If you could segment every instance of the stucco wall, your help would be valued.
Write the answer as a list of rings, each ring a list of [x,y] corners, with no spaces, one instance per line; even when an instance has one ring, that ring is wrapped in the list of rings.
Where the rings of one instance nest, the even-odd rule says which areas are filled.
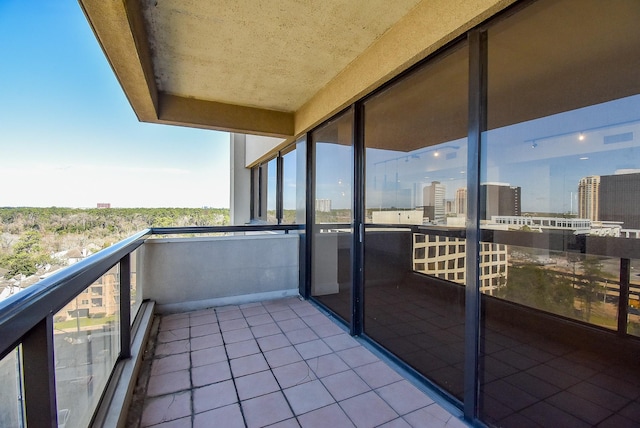
[[[274,298],[298,294],[299,249],[299,239],[296,234],[284,235],[258,235],[200,238],[149,239],[141,249],[138,272],[144,299],[155,300],[160,312],[195,309],[216,305],[236,303],[270,297]]]

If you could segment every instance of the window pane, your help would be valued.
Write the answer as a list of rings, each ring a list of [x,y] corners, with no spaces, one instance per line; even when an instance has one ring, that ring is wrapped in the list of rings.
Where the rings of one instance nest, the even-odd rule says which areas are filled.
[[[306,224],[306,200],[307,170],[306,166],[307,144],[306,138],[300,138],[296,143],[296,201],[295,205],[296,211],[296,223],[301,224]]]
[[[296,223],[296,209],[297,187],[297,151],[295,149],[283,155],[283,215],[282,224],[292,224]]]
[[[130,313],[131,315],[130,319],[130,323],[133,324],[136,315],[141,305],[142,301],[142,291],[137,281],[138,276],[137,274],[138,258],[139,250],[134,250],[130,255],[130,267],[131,271],[130,280],[130,284],[131,288],[130,293],[130,306],[131,308]]]
[[[264,166],[263,167],[267,169],[266,175],[267,181],[266,192],[267,192],[266,196],[267,222],[272,223],[277,223],[276,209],[277,187],[277,160],[273,159]]]
[[[313,242],[312,289],[310,293],[346,320],[350,321],[351,271],[352,208],[353,158],[353,115],[350,111],[312,133],[315,150],[316,167],[315,190],[315,222]]]
[[[117,264],[95,282],[88,287],[54,316],[54,345],[58,412],[67,418],[66,427],[71,428],[88,426],[118,357],[120,346],[119,323],[119,273]]]
[[[366,195],[365,278],[365,333],[458,399],[463,397],[465,242],[463,234],[466,210],[468,50],[464,42],[365,102]]]
[[[259,219],[265,214],[263,209],[261,205],[262,198],[261,191],[262,191],[260,186],[262,181],[260,177],[261,177],[261,167],[255,167],[251,169],[252,181],[252,211],[251,215],[253,220]]]
[[[623,424],[628,415],[617,411],[634,401],[620,397],[619,405],[611,406],[601,400],[602,394],[618,394],[626,387],[629,374],[639,370],[637,359],[625,357],[637,352],[637,345],[617,333],[621,258],[636,258],[640,247],[637,239],[624,238],[626,231],[640,228],[640,124],[640,83],[637,72],[640,66],[640,2],[630,1],[606,2],[586,0],[540,0],[493,25],[488,32],[488,128],[482,146],[481,221],[491,244],[506,248],[498,253],[497,272],[483,270],[483,334],[481,418],[494,426],[544,426],[593,425],[612,423]],[[608,383],[599,382],[606,366]],[[634,396],[640,395],[640,388],[633,387]]]
[[[22,368],[22,362],[20,356],[21,347],[17,347],[0,361],[0,379],[3,379],[0,383],[0,427],[15,427],[24,426],[24,413],[22,399],[23,395],[22,386],[22,378],[21,374]]]

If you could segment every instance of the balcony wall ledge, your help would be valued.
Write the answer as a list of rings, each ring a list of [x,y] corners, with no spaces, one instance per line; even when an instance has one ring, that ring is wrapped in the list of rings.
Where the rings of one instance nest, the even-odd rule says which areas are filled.
[[[299,295],[299,238],[297,234],[262,234],[198,238],[171,238],[147,240],[140,250],[138,272],[144,299],[156,301],[156,312],[163,313],[196,310],[214,306],[245,303]]]
[[[169,303],[160,305],[156,305],[156,313],[161,315],[165,314],[187,312],[215,307],[219,307],[231,305],[240,305],[250,303],[266,301],[280,299],[288,297],[300,297],[298,289],[286,289],[266,292],[224,297],[176,303]]]

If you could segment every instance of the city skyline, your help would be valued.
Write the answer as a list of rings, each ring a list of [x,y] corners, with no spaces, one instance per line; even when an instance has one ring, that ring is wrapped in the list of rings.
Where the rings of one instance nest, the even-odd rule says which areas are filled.
[[[624,172],[640,171],[640,153],[635,142],[640,132],[640,96],[636,95],[546,117],[490,130],[483,134],[480,183],[504,183],[521,188],[522,212],[570,213],[578,214],[578,183],[583,177],[611,175]],[[446,185],[446,200],[455,200],[457,189],[466,188],[467,147],[465,138],[407,152],[367,148],[367,208],[414,208],[421,205],[422,189],[436,180]],[[612,114],[621,119],[615,123],[608,122]]]

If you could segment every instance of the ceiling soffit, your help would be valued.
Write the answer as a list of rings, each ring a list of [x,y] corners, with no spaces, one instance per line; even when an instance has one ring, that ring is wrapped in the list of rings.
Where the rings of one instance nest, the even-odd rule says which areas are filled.
[[[370,0],[307,2],[299,0],[239,0],[234,2],[179,0],[78,0],[138,118],[143,121],[289,138],[305,131],[421,59],[438,47],[510,4],[513,0],[478,0],[472,4],[462,0],[401,0],[390,5],[386,0]]]
[[[144,0],[142,4],[153,62],[155,82],[159,91],[179,96],[279,111],[294,112],[417,4],[420,0],[400,0],[390,3],[385,0],[375,0],[304,2],[293,0],[268,1],[240,0],[232,2],[213,1],[205,2],[178,0]]]

